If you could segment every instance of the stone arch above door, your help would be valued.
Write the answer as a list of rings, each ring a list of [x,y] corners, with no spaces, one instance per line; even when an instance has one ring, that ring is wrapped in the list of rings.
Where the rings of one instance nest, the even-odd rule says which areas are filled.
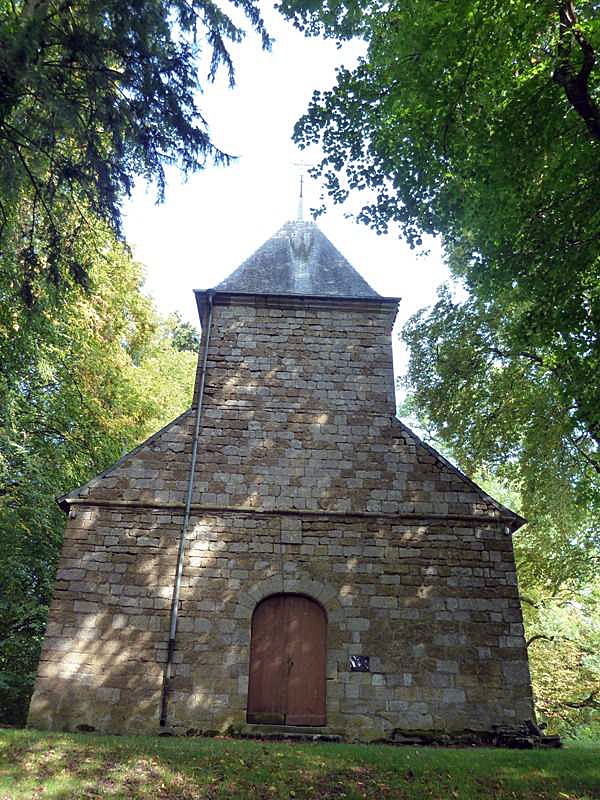
[[[278,594],[297,594],[304,595],[317,601],[324,608],[329,622],[340,621],[343,615],[343,610],[338,598],[336,590],[328,584],[310,579],[287,579],[280,576],[276,576],[256,583],[238,595],[238,606],[237,617],[246,618],[250,621],[255,608],[262,600],[271,595]]]

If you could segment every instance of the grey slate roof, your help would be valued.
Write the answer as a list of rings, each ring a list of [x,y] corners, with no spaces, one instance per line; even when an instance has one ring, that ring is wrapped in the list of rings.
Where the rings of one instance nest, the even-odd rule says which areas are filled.
[[[216,291],[276,295],[302,295],[351,298],[376,298],[380,297],[332,244],[313,222],[295,221],[287,223],[236,270],[216,287]]]

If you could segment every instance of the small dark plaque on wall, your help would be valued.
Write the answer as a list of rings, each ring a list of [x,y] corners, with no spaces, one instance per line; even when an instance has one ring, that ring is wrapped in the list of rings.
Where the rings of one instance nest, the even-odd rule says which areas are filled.
[[[369,656],[355,655],[350,657],[350,671],[357,672],[370,672],[370,660]]]

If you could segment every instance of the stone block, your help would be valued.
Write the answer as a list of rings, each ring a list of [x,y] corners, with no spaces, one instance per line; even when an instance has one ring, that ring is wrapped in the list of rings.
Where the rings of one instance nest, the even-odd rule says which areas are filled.
[[[439,672],[443,672],[448,673],[457,674],[459,670],[458,662],[454,661],[444,660],[438,660],[436,663],[436,670]]]
[[[74,580],[79,580],[85,577],[86,571],[85,569],[58,569],[56,579],[59,580],[71,581]]]
[[[360,632],[361,631],[367,631],[370,627],[370,620],[366,618],[348,618],[346,621],[347,630]]]
[[[388,596],[381,596],[375,595],[369,598],[369,603],[371,607],[376,608],[387,609],[396,608],[398,604],[397,598]]]
[[[101,611],[99,604],[95,602],[83,601],[74,601],[74,609],[76,613],[93,613]]]
[[[507,684],[515,686],[528,686],[530,683],[530,679],[528,665],[526,661],[520,660],[522,661],[506,661],[502,662],[502,673]]]
[[[442,700],[444,703],[461,704],[466,703],[466,699],[465,690],[458,688],[447,688],[442,690]]]

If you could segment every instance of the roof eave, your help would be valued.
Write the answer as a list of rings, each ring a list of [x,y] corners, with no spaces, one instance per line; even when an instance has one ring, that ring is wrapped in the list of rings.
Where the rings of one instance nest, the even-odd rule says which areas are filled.
[[[286,299],[287,298],[302,301],[336,301],[379,304],[396,305],[401,301],[402,297],[388,297],[376,295],[355,296],[321,294],[317,295],[309,294],[297,294],[284,292],[280,293],[270,292],[245,292],[225,290],[209,289],[205,290],[197,289],[193,291],[200,311],[200,302],[206,302],[206,298],[210,293],[213,297],[250,298],[264,298],[269,297]]]

